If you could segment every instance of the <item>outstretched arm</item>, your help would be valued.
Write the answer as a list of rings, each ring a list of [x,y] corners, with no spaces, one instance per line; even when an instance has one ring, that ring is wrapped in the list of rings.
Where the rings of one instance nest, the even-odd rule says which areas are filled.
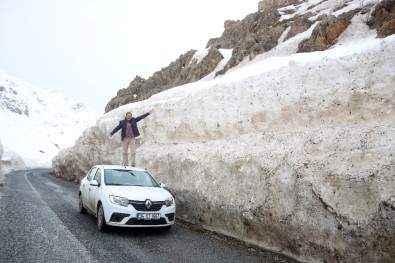
[[[110,137],[114,134],[120,129],[121,129],[121,122],[117,125],[119,126],[116,126],[110,134]]]
[[[136,117],[136,122],[137,122],[143,119],[155,111],[154,110],[153,108],[149,110],[150,111],[140,116]]]

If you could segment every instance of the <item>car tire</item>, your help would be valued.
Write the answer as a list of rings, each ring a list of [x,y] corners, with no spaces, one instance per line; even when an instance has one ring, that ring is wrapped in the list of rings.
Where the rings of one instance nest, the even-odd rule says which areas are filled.
[[[102,232],[105,231],[107,226],[105,220],[104,214],[104,210],[102,204],[99,204],[97,215],[97,224],[98,230]]]
[[[79,210],[80,214],[85,214],[87,213],[87,209],[83,206],[82,195],[80,192],[79,197]]]

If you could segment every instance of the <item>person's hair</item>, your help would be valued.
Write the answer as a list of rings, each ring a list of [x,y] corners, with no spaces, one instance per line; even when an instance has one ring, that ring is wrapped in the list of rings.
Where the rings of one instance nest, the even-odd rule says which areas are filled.
[[[127,112],[125,115],[125,117],[129,114],[133,115],[132,114],[131,112]]]

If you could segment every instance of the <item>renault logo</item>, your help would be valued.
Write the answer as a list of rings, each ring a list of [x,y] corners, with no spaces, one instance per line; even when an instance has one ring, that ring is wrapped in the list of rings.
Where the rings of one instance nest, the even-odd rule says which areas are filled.
[[[145,201],[145,205],[148,210],[151,209],[152,205],[152,201],[148,199]]]

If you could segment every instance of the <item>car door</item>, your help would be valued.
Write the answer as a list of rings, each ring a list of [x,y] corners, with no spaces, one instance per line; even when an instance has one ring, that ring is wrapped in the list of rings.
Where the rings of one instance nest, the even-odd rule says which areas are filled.
[[[100,168],[98,168],[92,180],[93,181],[97,180],[98,186],[90,185],[89,198],[88,203],[90,210],[96,213],[97,211],[96,205],[99,198],[99,193],[102,182],[102,169]]]
[[[84,205],[90,209],[89,206],[89,197],[90,187],[91,189],[90,183],[92,180],[97,170],[97,167],[93,167],[89,172],[87,176],[81,181],[82,187],[82,191],[81,189],[82,194],[82,198]]]

